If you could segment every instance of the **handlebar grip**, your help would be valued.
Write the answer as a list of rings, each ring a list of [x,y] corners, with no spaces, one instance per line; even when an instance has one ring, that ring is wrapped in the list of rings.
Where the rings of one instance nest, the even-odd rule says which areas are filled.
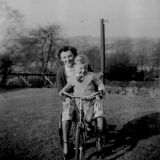
[[[74,97],[66,92],[62,92],[61,94],[69,97],[71,98]]]

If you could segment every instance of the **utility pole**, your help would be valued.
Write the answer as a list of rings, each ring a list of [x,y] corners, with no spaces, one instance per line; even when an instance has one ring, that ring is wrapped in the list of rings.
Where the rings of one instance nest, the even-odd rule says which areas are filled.
[[[100,18],[100,23],[101,37],[101,70],[104,75],[105,73],[105,26],[104,22],[109,22],[107,20],[101,19]],[[105,76],[103,76],[103,82],[105,85]]]

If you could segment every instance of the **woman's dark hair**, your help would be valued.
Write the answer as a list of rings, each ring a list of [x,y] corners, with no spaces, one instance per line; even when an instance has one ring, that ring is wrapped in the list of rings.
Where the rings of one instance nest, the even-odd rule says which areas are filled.
[[[56,55],[56,58],[61,59],[61,53],[64,52],[71,51],[76,58],[77,54],[77,49],[73,47],[69,46],[63,46],[63,47],[59,49]]]

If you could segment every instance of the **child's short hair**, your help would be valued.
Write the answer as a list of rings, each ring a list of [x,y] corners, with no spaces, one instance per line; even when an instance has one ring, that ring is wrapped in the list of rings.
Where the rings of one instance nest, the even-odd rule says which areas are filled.
[[[89,62],[87,56],[83,55],[84,54],[80,54],[76,56],[75,59],[75,65],[78,64],[88,64]]]

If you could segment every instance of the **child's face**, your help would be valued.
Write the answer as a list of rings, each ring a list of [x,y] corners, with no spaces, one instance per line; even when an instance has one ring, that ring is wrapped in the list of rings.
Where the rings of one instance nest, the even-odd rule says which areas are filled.
[[[80,75],[81,76],[85,75],[87,73],[88,69],[88,64],[77,64],[73,67],[76,67],[74,69],[76,74]]]

